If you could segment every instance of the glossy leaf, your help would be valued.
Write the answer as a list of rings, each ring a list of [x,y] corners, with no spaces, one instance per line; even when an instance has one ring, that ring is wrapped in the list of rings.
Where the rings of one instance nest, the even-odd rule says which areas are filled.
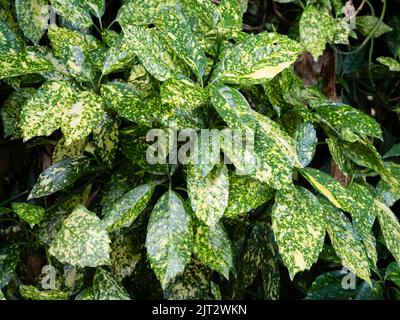
[[[390,71],[399,72],[400,70],[400,62],[390,57],[379,57],[378,56],[377,61],[389,68]]]
[[[83,91],[77,95],[76,99],[73,104],[63,115],[61,126],[62,131],[66,139],[66,146],[89,135],[100,123],[104,117],[103,102],[101,97],[90,91]]]
[[[25,36],[29,39],[35,44],[38,44],[39,41],[44,34],[48,26],[50,15],[48,7],[48,2],[45,0],[16,0],[15,3],[16,10],[19,26],[22,30]]]
[[[10,245],[5,245],[0,248],[0,290],[8,284],[12,278],[15,270],[19,262],[19,249],[17,245],[14,244]]]
[[[367,36],[370,34],[378,23],[379,22],[379,18],[375,16],[357,16],[356,21],[356,25],[357,29],[362,35]],[[393,29],[383,22],[381,22],[374,33],[373,36],[375,38],[379,37],[384,34],[388,32],[391,32]]]
[[[70,293],[57,290],[50,290],[42,291],[35,287],[31,285],[20,285],[19,290],[20,293],[24,298],[32,300],[66,300],[69,298],[69,294]]]
[[[12,208],[15,213],[19,216],[19,218],[25,221],[31,225],[39,224],[42,220],[45,212],[45,209],[39,206],[34,205],[26,203],[12,203]]]
[[[116,280],[113,277],[110,273],[100,268],[96,272],[93,283],[93,298],[96,300],[130,300],[129,295],[122,285]]]
[[[100,123],[93,131],[93,136],[96,152],[104,163],[111,165],[116,155],[118,144],[119,131],[118,130],[118,122],[113,119],[107,113],[103,119]]]
[[[106,211],[103,219],[103,223],[105,227],[109,232],[128,227],[132,224],[137,217],[146,207],[148,202],[153,194],[154,188],[153,184],[145,184],[139,186],[124,194],[124,195],[114,202],[109,211]]]
[[[278,192],[276,196],[276,201],[272,213],[272,226],[280,253],[283,261],[289,272],[290,278],[293,279],[297,272],[309,269],[317,260],[323,245],[325,234],[325,225],[323,208],[316,197],[310,192],[303,188],[294,188],[287,192]]]
[[[76,208],[63,223],[55,239],[49,248],[49,253],[57,258],[61,262],[69,263],[74,266],[87,267],[93,267],[108,264],[110,255],[110,239],[100,219],[92,212],[88,211],[85,207],[78,205]]]
[[[47,136],[51,134],[61,126],[61,115],[69,108],[72,106],[75,93],[73,88],[69,82],[45,82],[35,93],[31,99],[22,107],[20,123],[23,133],[25,141],[37,136]]]
[[[224,216],[229,217],[234,217],[243,213],[246,213],[253,209],[255,209],[268,201],[273,197],[274,193],[273,189],[269,188],[268,185],[248,176],[237,175],[237,174],[230,172],[229,177],[229,190],[228,205],[224,213]]]
[[[336,28],[334,19],[328,13],[318,9],[312,5],[308,5],[304,10],[301,16],[299,28],[300,38],[304,45],[305,49],[311,53],[315,60],[320,56],[321,56],[326,46],[326,43],[332,42],[335,34]]]
[[[227,279],[229,279],[229,272],[233,265],[233,260],[230,240],[222,224],[218,223],[213,226],[208,226],[201,223],[196,228],[195,236],[194,255],[204,264],[223,275]]]
[[[327,231],[337,255],[341,258],[342,264],[359,277],[370,283],[370,273],[369,269],[368,258],[361,242],[358,241],[355,237],[353,229],[350,222],[345,215],[326,200],[322,199],[325,210],[326,227]]]
[[[299,160],[302,166],[302,167],[306,167],[312,160],[314,156],[318,140],[316,134],[316,132],[312,124],[308,122],[303,122],[298,125],[295,132],[294,138],[296,142],[296,148]]]
[[[186,210],[183,200],[174,192],[170,190],[159,199],[151,214],[147,230],[146,245],[148,256],[152,267],[163,288],[166,288],[169,283],[174,280],[177,275],[182,274],[190,261],[193,248],[193,229],[191,217]]]
[[[67,187],[73,183],[83,175],[87,170],[89,166],[89,159],[85,157],[71,157],[56,163],[40,174],[33,189],[32,190],[28,198],[28,199],[43,197],[54,193]]]
[[[224,53],[213,77],[215,82],[217,79],[223,82],[238,84],[252,84],[261,83],[268,79],[271,79],[288,67],[295,61],[303,48],[296,42],[290,39],[286,36],[273,33],[262,32],[257,35],[250,35],[243,41],[235,46],[227,49]]]
[[[218,164],[204,178],[197,167],[192,165],[188,167],[187,179],[188,191],[189,196],[192,208],[195,214],[198,218],[209,226],[214,226],[223,215],[228,203],[229,185],[228,170],[224,164]]]

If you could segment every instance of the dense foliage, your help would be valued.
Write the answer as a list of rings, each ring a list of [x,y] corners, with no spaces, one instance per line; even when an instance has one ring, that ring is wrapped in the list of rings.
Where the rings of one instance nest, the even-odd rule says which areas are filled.
[[[400,87],[400,4],[399,0],[370,1],[316,0],[120,0],[0,0],[0,162],[0,299],[400,299],[400,226],[396,212],[400,191],[399,137]],[[184,129],[232,129],[254,136],[254,150],[248,154],[227,139],[220,138],[222,152],[196,147],[190,159],[229,158],[230,162],[192,161],[187,164],[148,163],[146,155],[152,142],[145,141],[150,129],[160,129],[168,138],[158,143],[162,160],[171,159],[174,132]]]

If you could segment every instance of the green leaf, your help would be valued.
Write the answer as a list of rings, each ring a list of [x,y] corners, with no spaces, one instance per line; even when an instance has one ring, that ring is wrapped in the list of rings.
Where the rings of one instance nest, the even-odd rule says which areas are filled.
[[[328,272],[324,273],[316,278],[311,287],[308,291],[307,294],[306,300],[351,300],[356,293],[356,289],[350,288],[344,288],[342,284],[345,277],[347,273],[340,270],[338,271]]]
[[[311,53],[315,60],[322,54],[326,46],[326,43],[332,42],[335,34],[336,28],[335,22],[328,12],[323,11],[318,9],[312,5],[308,5],[304,10],[301,16],[299,28],[300,38],[303,44],[305,49]]]
[[[96,270],[93,285],[93,296],[94,300],[130,300],[130,296],[121,284],[116,280],[114,278],[110,273],[100,268]]]
[[[12,208],[15,213],[19,216],[19,218],[25,221],[31,225],[39,224],[42,220],[45,212],[45,209],[39,206],[34,205],[26,203],[12,203]]]
[[[130,276],[142,258],[142,252],[143,244],[141,243],[139,244],[137,240],[138,236],[134,235],[119,235],[111,242],[111,253],[110,257],[112,272],[116,280],[122,281],[126,277]]]
[[[373,196],[367,187],[357,183],[353,182],[346,188],[350,193],[356,203],[352,205],[352,210],[347,209],[352,215],[354,229],[359,236],[363,239],[368,238],[374,222],[376,214],[376,208],[374,204],[374,200]]]
[[[57,290],[52,290],[42,291],[35,287],[31,285],[20,285],[19,290],[20,293],[24,298],[32,300],[68,300],[69,298],[69,294],[70,293]]]
[[[61,115],[73,104],[74,94],[74,90],[72,86],[69,82],[63,82],[46,82],[37,90],[33,96],[22,108],[20,121],[20,125],[23,131],[24,141],[26,141],[36,136],[47,136],[51,134],[61,126]]]
[[[382,131],[379,124],[372,118],[360,111],[350,106],[338,103],[326,103],[318,104],[315,108],[318,115],[331,126],[335,128],[339,133],[343,130],[350,130],[362,137],[366,137],[368,136],[375,137],[382,140]]]
[[[3,105],[0,111],[0,115],[2,119],[3,123],[4,130],[4,138],[10,137],[13,139],[18,139],[23,137],[22,129],[19,124],[20,115],[22,107],[35,93],[35,89],[31,88],[21,88],[14,92],[5,100]]]
[[[124,28],[131,25],[136,26],[147,26],[156,22],[157,18],[160,13],[163,6],[167,5],[174,2],[169,0],[155,0],[149,1],[133,0],[129,0],[124,3],[120,8],[118,12],[117,19],[120,25]]]
[[[84,4],[87,1],[81,0],[51,0],[52,6],[57,14],[61,16],[71,27],[71,28],[75,30],[86,31],[92,26],[92,20],[90,14]],[[90,1],[89,3],[94,3],[94,1]]]
[[[72,184],[82,176],[87,170],[89,166],[89,158],[83,157],[73,157],[57,162],[40,174],[27,200],[42,197],[52,194],[67,187]]]
[[[48,1],[44,0],[16,0],[15,4],[19,27],[20,27],[26,37],[30,40],[36,45],[44,34],[48,26],[48,22],[50,18],[50,15],[48,7]]]
[[[46,71],[53,71],[54,67],[52,63],[48,60],[33,52],[19,52],[17,53],[0,53],[0,79],[19,76],[21,75],[32,74],[38,73]]]
[[[125,37],[127,37],[127,41],[133,49],[136,55],[148,72],[158,80],[160,81],[164,81],[180,73],[177,67],[173,57],[165,41],[160,35],[158,31],[154,28],[150,29],[142,27],[127,26],[124,30]]]
[[[188,264],[184,272],[176,277],[175,280],[168,284],[166,288],[162,291],[165,299],[174,300],[200,300],[209,299],[210,281],[210,277],[211,273],[210,270],[197,261],[193,259],[190,264]]]
[[[391,206],[395,204],[400,198],[400,189],[392,184],[382,179],[378,183],[376,189],[379,199],[384,202],[387,206]],[[395,179],[400,180],[400,165],[392,162],[385,162],[385,166],[389,171],[391,176]]]
[[[275,204],[272,211],[272,227],[275,237],[283,262],[289,271],[290,278],[293,279],[297,272],[309,269],[317,260],[322,249],[325,235],[325,225],[323,208],[316,197],[306,189],[302,188],[292,188],[290,191],[278,192],[275,199]]]
[[[388,280],[393,282],[398,286],[400,287],[400,264],[397,262],[392,262],[386,267],[385,274],[385,280]]]
[[[383,203],[375,199],[375,204],[379,209],[377,212],[377,216],[385,241],[386,246],[396,260],[400,263],[400,225],[398,220],[394,213]]]
[[[6,299],[1,289],[0,290],[0,300],[6,300]]]
[[[3,53],[12,53],[17,51],[21,51],[23,47],[22,44],[8,24],[1,19],[0,20],[0,55],[2,56]]]
[[[115,158],[118,146],[119,129],[118,124],[112,117],[106,114],[101,122],[93,131],[93,138],[95,146],[96,152],[104,163],[111,165]]]
[[[385,300],[384,297],[384,290],[381,281],[378,281],[372,280],[370,285],[369,283],[364,281],[360,286],[359,285],[358,291],[354,299],[355,300]]]
[[[223,32],[236,31],[241,31],[243,23],[242,21],[243,15],[247,9],[247,4],[248,0],[221,0],[219,7],[218,7],[220,15],[218,23],[218,29]]]
[[[10,244],[12,245],[7,245],[0,247],[0,290],[6,286],[9,283],[13,276],[16,268],[20,260],[20,254],[18,245],[14,244]]]
[[[87,267],[95,267],[109,263],[110,251],[110,239],[105,229],[101,220],[94,213],[89,211],[80,204],[76,208],[63,223],[55,239],[49,249],[49,253],[57,258],[61,262],[69,263],[74,266]]]
[[[302,166],[305,167],[311,162],[313,158],[315,153],[318,140],[316,135],[316,131],[313,125],[309,122],[301,122],[297,127],[294,136],[296,143],[296,148],[299,160]]]
[[[75,300],[94,300],[94,295],[92,286],[81,291],[75,298]]]
[[[192,32],[187,18],[185,17],[179,4],[174,5],[176,6],[164,7],[160,16],[160,22],[159,26],[166,41],[170,49],[180,58],[194,71],[198,79],[202,79],[205,72],[207,61],[204,51],[201,48],[201,46],[196,37]]]
[[[128,66],[136,59],[135,50],[130,41],[128,36],[122,35],[124,36],[119,36],[118,40],[109,48],[105,54],[102,70],[102,74],[105,75],[109,74],[113,72],[119,71]]]
[[[179,77],[175,78],[172,78],[164,82],[161,87],[160,90],[161,99],[162,103],[171,104],[177,107],[191,110],[201,106],[207,102],[208,96],[207,91],[188,78],[184,77]]]
[[[104,117],[105,113],[103,109],[103,102],[100,96],[90,91],[83,91],[78,94],[72,106],[64,112],[61,124],[61,128],[66,140],[66,145],[68,145],[83,138],[88,136],[100,123]]]
[[[321,199],[325,209],[324,214],[326,222],[326,227],[327,231],[337,255],[340,257],[343,265],[359,277],[370,283],[370,273],[368,261],[368,257],[361,242],[356,239],[355,234],[350,222],[344,214],[325,199]]]
[[[367,37],[372,31],[379,22],[379,18],[375,16],[357,16],[356,21],[356,27],[359,32],[363,35]],[[393,29],[383,22],[381,22],[378,27],[373,36],[375,38],[379,37],[384,34],[388,32],[391,32]]]
[[[400,70],[400,62],[390,57],[379,57],[378,56],[377,61],[384,65],[388,67],[390,71],[397,72],[399,72]]]
[[[393,145],[393,147],[386,153],[385,154],[382,158],[384,159],[392,157],[400,156],[400,143],[398,144]]]
[[[195,256],[204,264],[223,275],[227,279],[229,279],[229,272],[233,265],[233,255],[230,240],[222,224],[218,223],[213,226],[208,226],[202,223],[199,223],[196,229],[194,251]]]
[[[187,183],[188,193],[193,211],[198,218],[209,226],[214,226],[223,215],[228,203],[229,187],[228,172],[227,167],[223,164],[217,164],[204,178],[202,175],[197,166],[191,165],[188,167],[187,176]]]
[[[249,35],[240,43],[227,49],[223,54],[214,74],[213,79],[228,83],[241,84],[255,84],[262,83],[267,79],[271,79],[295,62],[302,49],[300,45],[286,36],[275,33],[262,32],[256,35]]]
[[[184,202],[178,194],[170,190],[160,198],[152,211],[147,229],[146,246],[149,259],[152,267],[163,288],[166,288],[169,283],[174,280],[176,276],[184,272],[186,265],[188,265],[191,259],[191,255],[193,248],[193,229],[191,215],[186,211]]]
[[[115,231],[119,229],[129,227],[143,210],[145,209],[153,193],[154,189],[154,185],[150,184],[145,184],[137,187],[126,193],[112,204],[109,211],[106,211],[103,219],[103,223],[105,227],[110,232]]]
[[[77,157],[82,156],[86,146],[87,146],[88,142],[86,138],[79,140],[75,141],[67,146],[66,143],[65,137],[62,137],[58,142],[54,149],[52,156],[52,162],[55,163],[59,161],[64,160],[71,157]]]
[[[150,110],[148,106],[143,103],[143,100],[138,91],[129,84],[122,82],[112,82],[101,86],[101,93],[106,105],[118,113],[122,117],[136,123],[146,125],[151,124],[154,110]]]
[[[243,213],[246,213],[253,209],[255,209],[272,198],[275,192],[268,185],[248,176],[244,176],[229,172],[229,190],[228,205],[224,213],[224,216],[232,218]]]

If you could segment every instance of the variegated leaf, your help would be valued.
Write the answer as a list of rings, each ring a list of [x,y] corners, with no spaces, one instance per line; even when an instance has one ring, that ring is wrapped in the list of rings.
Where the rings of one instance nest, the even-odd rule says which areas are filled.
[[[118,124],[112,117],[107,114],[105,114],[104,118],[98,126],[93,130],[93,138],[96,152],[102,161],[106,164],[111,165],[115,158],[118,146],[119,129]]]
[[[47,136],[51,134],[61,126],[61,116],[73,103],[75,93],[72,85],[68,82],[45,82],[35,93],[31,99],[22,107],[20,122],[21,127],[23,131],[24,139],[26,141],[36,136]]]
[[[267,79],[271,79],[288,67],[295,61],[303,48],[296,42],[283,35],[276,33],[271,33],[263,32],[256,35],[250,35],[237,45],[230,48],[226,49],[216,70],[213,77],[214,81],[219,80],[223,82],[238,84],[253,84],[262,83]]]
[[[87,170],[89,166],[89,159],[85,157],[81,156],[82,157],[71,157],[61,161],[57,162],[40,174],[28,198],[28,200],[34,198],[43,197],[54,193],[67,187],[73,183],[81,177]]]
[[[150,110],[146,104],[144,104],[142,98],[135,88],[128,84],[123,82],[112,82],[101,86],[101,93],[106,105],[118,113],[122,117],[139,124],[149,125],[152,122],[154,110]]]
[[[45,209],[39,206],[34,205],[26,203],[12,203],[12,208],[15,213],[19,216],[19,218],[25,221],[31,225],[39,224],[42,220],[44,216],[45,210]]]
[[[159,25],[162,31],[164,37],[170,49],[175,52],[177,56],[183,60],[193,70],[200,82],[205,72],[205,68],[207,61],[205,54],[200,45],[196,37],[192,32],[188,21],[182,11],[182,9],[178,3],[174,6],[168,7],[164,7],[160,16],[160,21]]]
[[[294,136],[296,143],[296,148],[299,160],[302,166],[305,167],[311,162],[313,158],[315,153],[318,140],[316,135],[316,131],[313,125],[309,122],[301,122],[297,127]]]
[[[283,262],[289,271],[290,278],[293,279],[297,272],[309,269],[317,260],[322,248],[325,236],[325,225],[323,208],[317,198],[311,192],[306,189],[298,187],[285,191],[279,191],[276,196],[276,201],[272,213],[272,227],[275,237]]]
[[[229,238],[222,223],[217,223],[213,226],[208,226],[200,222],[197,226],[195,236],[194,254],[202,263],[221,274],[227,279],[229,279],[229,274],[230,270],[233,266],[233,256],[230,239]]]
[[[110,239],[105,229],[101,220],[97,217],[95,213],[89,211],[80,204],[76,208],[63,223],[55,239],[49,249],[49,253],[57,258],[61,262],[69,263],[74,266],[87,267],[95,267],[109,263],[110,253]]]
[[[134,51],[136,55],[148,72],[158,80],[163,81],[175,76],[176,73],[179,73],[176,66],[171,52],[170,52],[166,43],[160,35],[158,31],[154,28],[150,29],[142,27],[129,26],[124,27],[124,36],[127,37],[127,41]]]
[[[177,276],[163,291],[164,298],[171,300],[200,300],[209,299],[209,294],[211,273],[210,270],[197,261],[193,259],[190,264],[187,265],[185,270],[182,274]]]
[[[102,70],[102,74],[105,75],[121,70],[132,63],[136,59],[135,50],[130,41],[128,36],[123,35],[119,36],[118,40],[109,48],[105,54]]]
[[[50,14],[47,0],[16,0],[15,4],[19,27],[20,27],[26,37],[30,40],[36,45],[44,34],[48,26],[48,22],[50,18]]]
[[[0,54],[20,51],[23,49],[23,45],[17,37],[17,36],[7,23],[1,19],[0,20]]]
[[[389,68],[390,71],[399,72],[400,72],[400,62],[390,57],[379,57],[378,56],[377,61]]]
[[[51,4],[57,14],[61,16],[68,24],[71,28],[75,30],[86,31],[92,26],[92,20],[90,14],[85,7],[84,4],[87,1],[79,0],[51,0]],[[94,0],[89,2],[94,3]]]
[[[141,242],[140,245],[136,239],[138,237],[131,235],[119,235],[111,242],[111,253],[110,258],[112,271],[113,275],[117,280],[121,281],[126,277],[131,275],[134,270],[136,266],[142,258],[142,254],[141,252],[143,245]]]
[[[274,194],[274,190],[269,187],[268,185],[248,176],[239,175],[231,172],[229,174],[229,190],[228,205],[224,213],[224,216],[232,218],[243,213],[246,213],[253,209],[255,209],[272,198]]]
[[[67,146],[66,143],[65,137],[62,137],[55,146],[52,157],[52,162],[55,163],[59,161],[64,160],[71,157],[77,157],[82,156],[84,151],[87,144],[87,139],[82,139],[75,141]]]
[[[146,70],[143,65],[139,63],[133,66],[130,72],[129,78],[128,78],[127,82],[136,89],[143,98],[147,98],[155,94],[156,90],[158,90],[158,81],[151,76]]]
[[[94,295],[92,286],[81,291],[75,298],[75,300],[94,300]]]
[[[386,267],[385,274],[385,280],[389,280],[393,282],[398,286],[400,287],[400,264],[397,262],[392,262]]]
[[[44,291],[40,290],[34,286],[30,285],[20,285],[19,290],[20,294],[26,299],[35,300],[67,300],[69,297],[69,293],[67,292],[56,290],[46,290]]]
[[[316,61],[320,55],[322,55],[327,43],[329,43],[333,41],[335,35],[336,29],[335,21],[332,16],[328,12],[321,10],[317,9],[315,6],[310,4],[304,10],[301,16],[299,28],[300,38],[306,50],[310,52]]]
[[[150,184],[145,184],[139,186],[128,192],[114,202],[109,211],[106,211],[103,219],[103,223],[105,227],[110,232],[115,231],[122,228],[129,227],[143,210],[145,209],[153,193],[154,189],[154,185]]]
[[[161,99],[162,103],[172,104],[180,108],[189,109],[194,109],[201,106],[207,102],[208,96],[207,91],[188,78],[184,77],[178,77],[176,78],[172,78],[164,82],[161,87],[160,90]]]
[[[202,175],[197,166],[192,165],[188,167],[187,178],[187,184],[188,192],[192,208],[195,214],[198,218],[209,226],[214,226],[223,215],[228,204],[229,186],[228,172],[227,167],[223,164],[217,164],[204,178]]]
[[[350,106],[338,103],[325,103],[314,106],[318,115],[331,126],[339,132],[343,130],[349,130],[363,137],[371,136],[382,140],[382,131],[379,124],[372,118],[360,111]]]
[[[243,23],[242,20],[243,14],[246,13],[248,0],[222,0],[218,8],[219,14],[218,29],[222,31],[222,32],[241,31]]]
[[[15,53],[0,53],[0,79],[19,76],[22,75],[39,73],[47,71],[53,71],[54,67],[52,63],[48,60],[33,52],[19,52]]]
[[[337,255],[340,257],[343,265],[359,277],[370,283],[370,272],[369,268],[368,257],[361,242],[356,239],[355,234],[350,222],[344,214],[325,199],[320,199],[320,200],[324,206],[324,215],[326,222],[326,227],[327,231]]]
[[[378,200],[374,200],[376,206],[378,207],[377,216],[385,241],[386,246],[396,260],[400,263],[400,224],[398,219],[394,213],[383,203]]]
[[[19,246],[15,244],[5,245],[0,248],[0,290],[6,286],[9,283],[13,276],[16,268],[20,260],[20,255]]]
[[[400,189],[393,185],[394,184],[389,183],[382,178],[378,183],[376,189],[379,199],[383,202],[389,207],[395,204],[400,198]],[[395,179],[400,180],[400,165],[392,162],[385,162],[385,166],[389,171],[391,176]]]
[[[31,98],[35,92],[35,89],[31,88],[21,88],[11,94],[5,101],[0,111],[0,115],[3,121],[4,133],[4,138],[10,137],[13,139],[17,139],[22,138],[23,134],[19,123],[21,110],[23,105]]]
[[[61,128],[66,140],[65,144],[67,145],[86,137],[97,127],[104,117],[105,114],[103,108],[103,101],[101,97],[90,91],[83,91],[78,94],[73,104],[69,109],[65,111],[62,117]]]
[[[96,270],[93,285],[93,298],[96,300],[130,300],[130,296],[121,284],[115,279],[113,277],[109,272],[100,268]]]
[[[173,191],[169,190],[158,201],[151,214],[147,230],[146,245],[148,256],[152,267],[163,288],[166,288],[169,283],[174,280],[176,276],[184,272],[186,265],[190,263],[193,246],[193,232],[192,219],[190,215],[187,211],[184,203],[180,196]]]

